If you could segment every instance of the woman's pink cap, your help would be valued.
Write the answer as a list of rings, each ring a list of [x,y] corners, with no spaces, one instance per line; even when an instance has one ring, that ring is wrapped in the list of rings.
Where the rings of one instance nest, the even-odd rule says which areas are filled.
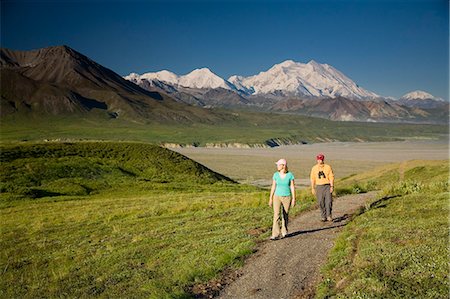
[[[280,159],[276,162],[277,165],[284,164],[282,165],[287,165],[287,161],[284,159]]]

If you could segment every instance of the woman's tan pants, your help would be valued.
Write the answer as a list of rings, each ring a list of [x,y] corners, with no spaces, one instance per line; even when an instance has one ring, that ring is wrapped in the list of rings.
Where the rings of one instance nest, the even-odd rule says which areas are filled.
[[[280,217],[281,219],[281,233],[284,237],[288,232],[287,228],[288,226],[288,213],[290,206],[291,200],[291,196],[280,196],[274,195],[273,202],[273,206],[274,212],[272,232],[272,237],[278,237],[280,233]],[[282,210],[281,216],[280,214],[280,210]]]

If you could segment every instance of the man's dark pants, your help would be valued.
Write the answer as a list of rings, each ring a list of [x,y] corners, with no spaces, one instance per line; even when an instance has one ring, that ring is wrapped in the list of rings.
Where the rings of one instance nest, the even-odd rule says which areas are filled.
[[[321,218],[324,219],[329,218],[327,217],[332,217],[332,197],[330,191],[330,186],[331,185],[328,184],[324,185],[316,185],[315,189],[316,191],[316,196],[321,212]]]

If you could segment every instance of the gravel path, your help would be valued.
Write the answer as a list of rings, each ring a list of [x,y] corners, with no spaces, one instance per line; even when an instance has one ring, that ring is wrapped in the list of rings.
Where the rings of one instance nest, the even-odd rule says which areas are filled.
[[[304,213],[291,220],[289,224],[289,234],[285,239],[265,242],[260,247],[257,252],[248,258],[237,279],[223,289],[219,294],[219,298],[301,298],[313,298],[315,287],[320,278],[319,270],[326,260],[328,254],[333,245],[336,237],[349,220],[351,215],[368,200],[376,197],[374,192],[363,194],[349,195],[338,198],[333,201],[333,222],[321,222],[319,210],[315,210]]]

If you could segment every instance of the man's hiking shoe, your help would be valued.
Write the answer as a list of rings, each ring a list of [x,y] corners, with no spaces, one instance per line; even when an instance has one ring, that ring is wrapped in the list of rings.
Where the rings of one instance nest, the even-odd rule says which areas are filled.
[[[281,239],[282,239],[286,238],[287,234],[283,234],[281,237]]]
[[[328,220],[324,218],[321,218],[322,223],[323,222],[326,222]]]
[[[271,236],[270,239],[271,240],[273,241],[279,239],[277,237]]]
[[[328,221],[332,222],[333,220],[331,216],[329,216],[328,218],[327,216],[327,221]]]

